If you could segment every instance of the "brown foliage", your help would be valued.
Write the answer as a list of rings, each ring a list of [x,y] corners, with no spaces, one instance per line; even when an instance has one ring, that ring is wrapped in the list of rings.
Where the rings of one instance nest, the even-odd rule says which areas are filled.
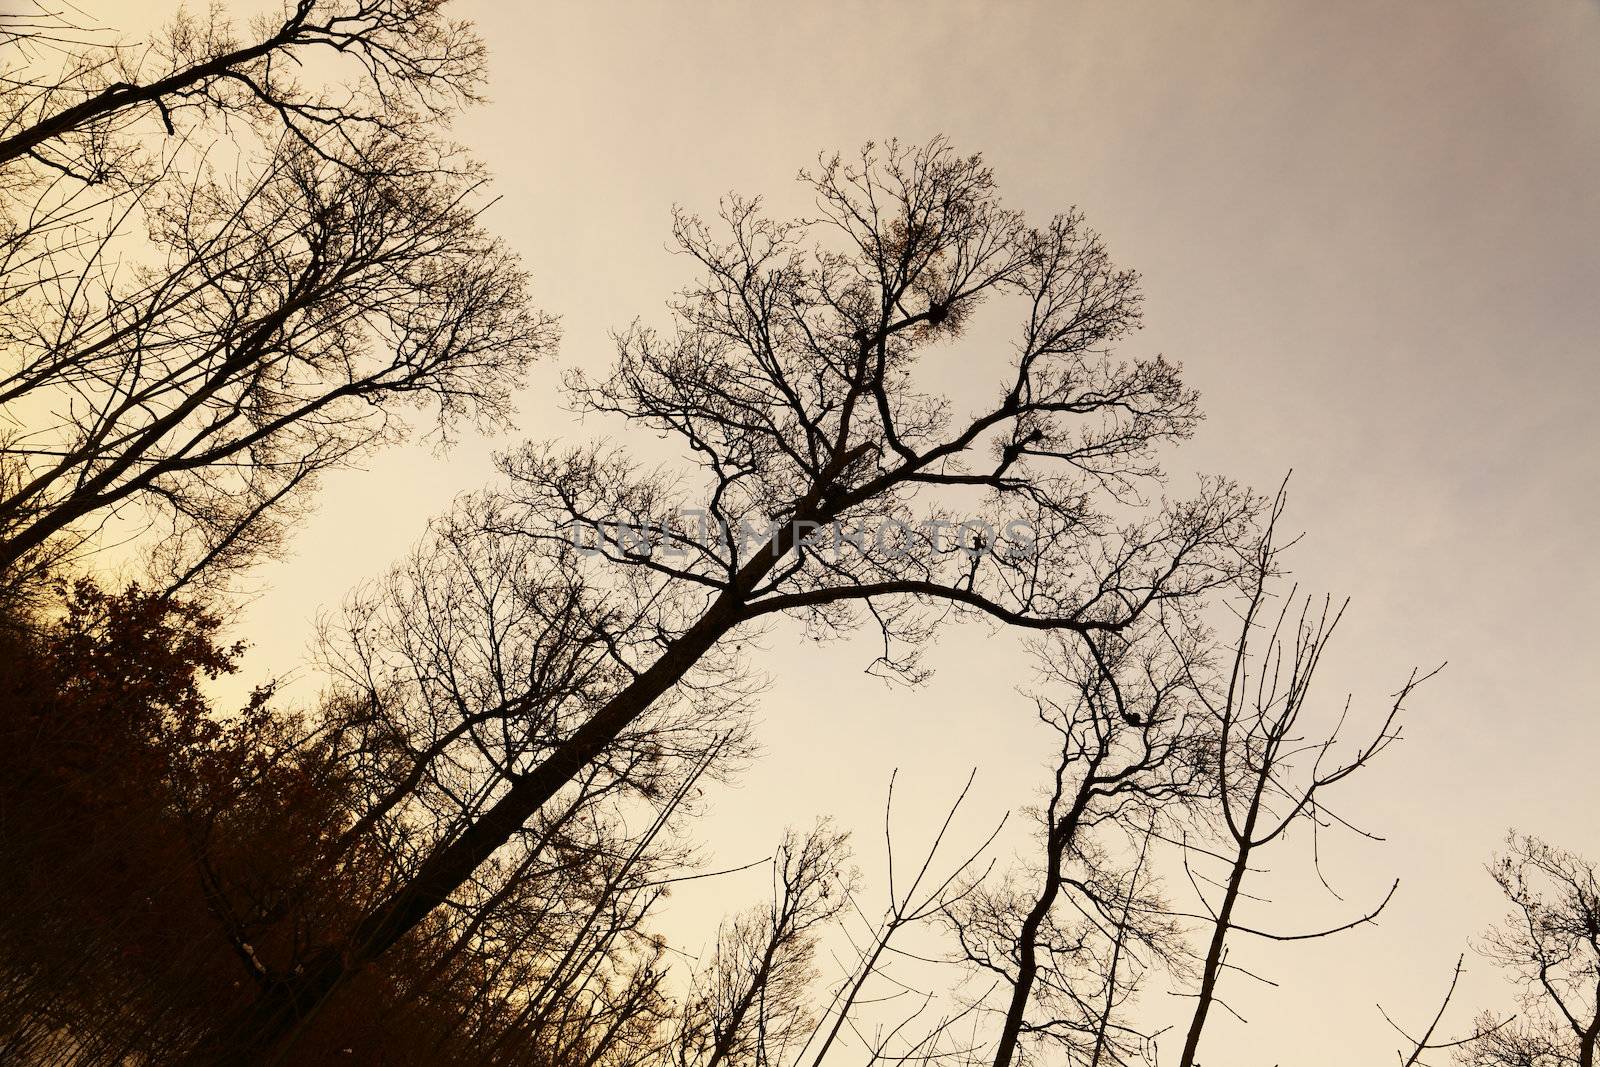
[[[300,719],[276,711],[262,688],[233,716],[218,717],[204,694],[206,682],[234,670],[240,647],[219,644],[217,619],[198,608],[135,588],[112,595],[85,581],[63,590],[63,611],[44,623],[11,619],[0,637],[0,861],[11,874],[11,906],[0,925],[0,1044],[5,1054],[83,1064],[227,1059],[224,1020],[304,962],[304,951],[352,921],[356,905],[390,876],[380,851],[358,850],[339,865],[327,862],[327,847],[350,822],[356,796],[336,727],[307,734]],[[471,942],[445,955],[440,925],[431,923],[353,980],[336,1015],[327,1015],[300,1037],[293,1062],[427,1063],[562,1062],[555,1049],[584,1047],[595,1035],[588,1030],[560,1035],[509,1026],[516,1012],[504,996],[505,958],[489,959]],[[540,969],[537,962],[510,952],[524,978]],[[479,1049],[485,1038],[499,1043],[493,1061]],[[648,1006],[653,990],[634,990],[640,1008]]]

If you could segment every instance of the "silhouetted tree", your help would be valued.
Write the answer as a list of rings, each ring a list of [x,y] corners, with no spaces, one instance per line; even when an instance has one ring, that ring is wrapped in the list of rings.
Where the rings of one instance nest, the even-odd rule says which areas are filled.
[[[1143,971],[1181,956],[1181,934],[1145,868],[1155,819],[1167,820],[1210,786],[1208,721],[1190,690],[1194,649],[1188,640],[1167,641],[1164,628],[1147,621],[1143,636],[1133,632],[1113,647],[1058,641],[1046,649],[1043,696],[1035,699],[1039,719],[1059,736],[1059,752],[1047,801],[1039,813],[1040,868],[1015,874],[999,887],[980,887],[949,912],[966,960],[998,978],[1005,997],[992,1063],[1005,1067],[1036,1046],[1041,1062],[1064,1054],[1074,1061],[1122,1063],[1145,1044],[1145,1038],[1118,1013],[1137,988]],[[1186,631],[1193,625],[1173,609],[1170,624]]]
[[[375,830],[328,861],[365,801],[350,743],[361,735],[361,704],[333,701],[309,720],[277,710],[264,690],[236,715],[220,715],[202,695],[205,678],[232,670],[239,650],[217,645],[218,619],[180,600],[137,589],[111,596],[82,581],[64,594],[65,613],[52,620],[8,620],[0,665],[0,861],[11,875],[8,909],[0,920],[0,1046],[8,1058],[86,1066],[142,1059],[164,1062],[228,1062],[226,1024],[404,875],[410,852],[404,832]],[[710,762],[712,754],[684,772],[649,823],[637,828],[597,770],[458,894],[458,907],[433,917],[347,990],[339,1009],[302,1033],[291,1062],[469,1063],[630,1065],[660,1054],[675,1006],[664,987],[663,948],[643,924],[686,859],[680,846],[662,847],[663,832]]]
[[[155,525],[155,574],[174,588],[213,579],[271,549],[315,476],[401,433],[404,410],[432,405],[445,436],[462,418],[504,423],[512,390],[529,362],[554,342],[553,323],[527,307],[525,276],[511,255],[480,227],[482,171],[438,137],[451,112],[476,93],[483,48],[466,25],[446,19],[437,0],[376,0],[331,4],[300,0],[279,23],[260,22],[255,40],[241,44],[221,16],[182,16],[148,49],[86,45],[55,66],[25,63],[0,94],[0,352],[0,395],[8,425],[0,434],[0,577],[14,585],[71,556],[108,525],[118,539]],[[317,55],[334,80],[325,86],[302,86],[294,78]],[[24,33],[3,46],[21,49],[31,38]]]
[[[1194,1067],[1199,1044],[1225,969],[1230,935],[1237,932],[1280,942],[1324,937],[1372,921],[1393,897],[1398,881],[1376,908],[1357,919],[1330,929],[1301,934],[1282,934],[1243,924],[1236,913],[1260,851],[1283,838],[1293,826],[1305,826],[1314,833],[1333,819],[1324,794],[1368,764],[1399,737],[1397,720],[1409,695],[1426,677],[1414,672],[1395,696],[1381,724],[1368,741],[1340,753],[1344,713],[1321,740],[1307,740],[1302,718],[1311,700],[1313,680],[1326,647],[1343,613],[1325,600],[1319,610],[1311,598],[1299,601],[1292,590],[1273,619],[1267,613],[1281,552],[1273,537],[1285,503],[1281,489],[1245,584],[1238,636],[1219,680],[1198,679],[1193,691],[1205,701],[1216,723],[1216,801],[1223,834],[1222,857],[1226,872],[1216,904],[1205,901],[1211,933],[1202,961],[1195,1006],[1179,1062],[1181,1067]],[[1255,644],[1263,633],[1267,641],[1264,651]],[[1356,829],[1340,818],[1339,826]]]
[[[310,146],[320,146],[329,134],[351,148],[361,145],[374,130],[393,130],[447,117],[463,103],[477,99],[485,48],[467,23],[445,17],[446,0],[292,0],[277,17],[267,14],[254,20],[244,40],[217,7],[201,14],[184,11],[146,46],[102,41],[63,12],[43,8],[4,15],[1,44],[17,50],[25,60],[0,85],[0,168],[25,159],[92,184],[113,180],[129,151],[119,139],[138,127],[141,119],[159,118],[168,136],[180,137],[194,125],[223,116],[247,122],[267,117]],[[351,84],[335,90],[301,83],[296,77],[319,58],[339,56],[357,76]],[[65,53],[62,65],[37,69],[53,53]]]
[[[814,956],[819,929],[836,917],[853,891],[853,873],[844,867],[848,860],[846,838],[823,823],[804,836],[787,833],[773,858],[772,900],[724,922],[708,965],[698,974],[675,1045],[673,1062],[684,1067],[723,1067],[740,1064],[777,1064],[787,1062],[786,1054],[806,1035],[813,1012],[811,983],[815,977]]]
[[[1467,1046],[1462,1059],[1475,1067],[1592,1067],[1600,1047],[1600,878],[1593,863],[1533,836],[1511,833],[1504,850],[1489,866],[1489,872],[1512,907],[1504,921],[1483,938],[1478,951],[1508,972],[1521,988],[1520,1011],[1516,1019],[1497,1025],[1489,1013],[1479,1018],[1480,1037]]]
[[[494,531],[494,498],[468,497],[391,573],[354,591],[340,613],[324,620],[318,655],[338,704],[348,710],[339,724],[340,765],[355,795],[354,817],[330,838],[318,862],[337,870],[365,871],[353,905],[368,910],[410,879],[431,854],[447,846],[561,740],[619,681],[618,649],[649,638],[638,620],[587,592],[569,558]],[[659,1047],[662,1037],[649,1034],[669,1008],[659,985],[665,971],[646,919],[691,854],[672,840],[705,775],[723,774],[743,753],[745,690],[731,680],[660,704],[610,745],[466,880],[417,936],[439,954],[419,979],[406,975],[403,1004],[450,993],[455,976],[487,954],[499,964],[481,988],[490,1007],[514,996],[499,1044],[479,1045],[485,1062],[530,1044],[558,1060],[579,1048],[598,1063],[625,1062],[630,1049]],[[319,961],[326,939],[304,940],[268,961],[275,981],[286,981]],[[474,1004],[460,1022],[466,1034],[486,1008]],[[589,1044],[609,1032],[603,1048]]]
[[[998,204],[987,168],[937,142],[924,148],[869,149],[856,165],[830,160],[808,179],[823,215],[818,223],[768,221],[744,200],[725,205],[726,241],[692,218],[679,217],[675,238],[705,273],[675,306],[679,329],[670,338],[637,326],[621,336],[615,372],[597,383],[574,375],[571,397],[588,410],[622,415],[682,442],[688,461],[680,476],[650,475],[617,450],[529,446],[504,458],[509,485],[496,529],[571,555],[575,538],[600,531],[582,579],[594,595],[641,622],[612,653],[618,679],[537,763],[518,769],[460,832],[417,864],[414,875],[261,1006],[247,1027],[268,1047],[318,1009],[347,977],[384,953],[441,906],[522,827],[663,699],[674,703],[705,682],[704,667],[727,664],[726,646],[781,613],[802,618],[818,635],[841,631],[866,611],[884,631],[884,667],[914,677],[917,652],[934,619],[956,613],[1093,638],[1126,630],[1154,605],[1203,592],[1229,579],[1256,501],[1225,483],[1206,483],[1200,497],[1140,517],[1130,503],[1155,472],[1153,449],[1190,432],[1195,402],[1166,361],[1116,361],[1105,350],[1138,320],[1134,276],[1113,269],[1098,239],[1072,214],[1035,230]],[[917,384],[917,361],[953,352],[963,324],[986,297],[1010,297],[1024,324],[993,397],[962,417]],[[989,526],[950,536],[950,507],[961,501]],[[874,530],[835,553],[830,537],[871,522]],[[689,529],[696,507],[707,529]]]

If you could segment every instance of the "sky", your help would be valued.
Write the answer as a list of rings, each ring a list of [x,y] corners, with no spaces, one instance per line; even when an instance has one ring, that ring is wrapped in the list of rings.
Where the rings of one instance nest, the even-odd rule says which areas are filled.
[[[1224,994],[1250,1025],[1220,1014],[1208,1031],[1201,1062],[1319,1067],[1386,1060],[1396,1045],[1375,1004],[1400,1021],[1430,1016],[1458,954],[1502,910],[1482,865],[1512,825],[1600,859],[1597,775],[1597,455],[1592,407],[1600,375],[1600,4],[1548,0],[1526,3],[883,3],[466,3],[491,48],[489,101],[456,128],[496,177],[489,225],[526,258],[538,304],[563,318],[564,343],[521,395],[518,433],[437,456],[422,446],[393,449],[358,472],[329,477],[287,560],[262,569],[238,629],[252,644],[246,671],[281,674],[302,659],[314,615],[401,554],[452,496],[491,479],[491,451],[525,437],[612,432],[572,422],[555,390],[562,367],[603,368],[613,351],[607,332],[638,318],[658,323],[688,267],[665,250],[671,205],[707,212],[726,191],[765,194],[776,212],[807,208],[793,176],[818,155],[892,137],[916,143],[939,133],[993,165],[1004,200],[1038,220],[1076,205],[1122,264],[1143,273],[1146,326],[1123,351],[1180,360],[1208,415],[1197,436],[1165,459],[1176,481],[1212,471],[1270,490],[1292,469],[1290,524],[1307,535],[1290,560],[1302,587],[1353,598],[1322,683],[1329,702],[1353,692],[1357,717],[1376,714],[1414,665],[1449,664],[1413,701],[1402,742],[1348,788],[1340,812],[1387,839],[1330,846],[1340,902],[1292,877],[1246,920],[1291,930],[1354,917],[1398,878],[1401,889],[1380,923],[1325,942],[1239,946],[1239,961],[1281,987],[1230,977]],[[943,633],[926,687],[896,689],[866,675],[869,641],[803,648],[793,631],[775,628],[759,663],[772,679],[757,714],[763,754],[696,826],[713,866],[761,858],[784,828],[826,813],[858,834],[862,865],[872,881],[887,776],[898,767],[897,821],[915,841],[976,766],[979,775],[957,831],[975,844],[1002,813],[1035,797],[1048,757],[1024,700],[1028,661],[1010,636],[976,625]],[[722,912],[759,898],[765,879],[755,872],[702,884],[673,904],[672,932],[692,944]],[[1470,959],[1454,1022],[1503,991]],[[1185,1004],[1157,997],[1149,1014],[1176,1022]]]

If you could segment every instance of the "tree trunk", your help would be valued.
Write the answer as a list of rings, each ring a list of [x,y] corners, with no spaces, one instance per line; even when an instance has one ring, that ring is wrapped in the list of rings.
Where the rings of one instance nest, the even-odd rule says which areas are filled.
[[[236,1044],[226,1064],[275,1063],[280,1052],[352,974],[376,960],[454,893],[480,864],[511,838],[532,816],[650,706],[673,687],[742,617],[743,600],[788,552],[811,523],[830,517],[816,512],[820,487],[802,501],[796,517],[744,565],[703,616],[668,647],[666,652],[532,771],[515,779],[507,793],[454,840],[424,861],[414,876],[358,925],[341,950],[326,946],[300,971],[273,987],[246,1010],[232,1029]]]
[[[1265,779],[1259,779],[1239,840],[1239,845],[1223,900],[1218,911],[1204,966],[1202,982],[1197,1003],[1178,1067],[1194,1067],[1199,1042],[1217,987],[1227,935],[1231,926],[1231,916],[1240,895],[1253,845],[1251,839],[1259,815]]]
[[[1009,1067],[1014,1058],[1031,993],[1038,972],[1037,949],[1038,932],[1058,897],[1062,883],[1061,864],[1075,837],[1079,822],[1089,800],[1091,786],[1095,781],[1092,768],[1084,777],[1069,812],[1050,829],[1044,885],[1024,921],[1018,935],[1018,971],[993,1062],[994,1067]]]

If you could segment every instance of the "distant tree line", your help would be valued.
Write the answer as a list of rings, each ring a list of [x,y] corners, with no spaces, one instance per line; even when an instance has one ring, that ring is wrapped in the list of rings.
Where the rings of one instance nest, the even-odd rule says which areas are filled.
[[[671,237],[696,272],[661,328],[625,328],[607,373],[566,377],[569,404],[657,432],[677,459],[655,467],[612,445],[555,441],[504,450],[494,485],[462,496],[390,571],[352,591],[315,637],[321,696],[301,707],[262,687],[240,709],[214,707],[210,683],[239,667],[224,619],[239,575],[281,547],[321,475],[411,433],[512,425],[512,393],[556,340],[555,320],[531,306],[523,267],[481,224],[486,176],[447,136],[450,117],[479,96],[485,47],[439,0],[300,0],[239,30],[218,12],[181,15],[144,47],[113,42],[53,11],[0,15],[7,59],[0,100],[0,863],[13,877],[0,924],[0,1062],[78,1064],[809,1065],[827,1062],[1201,1064],[1208,1028],[1249,973],[1231,955],[1238,942],[1316,939],[1375,921],[1397,894],[1386,886],[1331,929],[1276,930],[1254,918],[1263,855],[1293,836],[1363,832],[1336,814],[1337,796],[1396,741],[1418,672],[1366,720],[1318,701],[1312,683],[1344,607],[1286,586],[1284,500],[1207,478],[1187,497],[1162,497],[1161,453],[1190,435],[1201,413],[1176,364],[1117,353],[1140,319],[1140,287],[1075,211],[1035,224],[1002,204],[987,166],[938,140],[824,157],[801,178],[817,205],[808,219],[771,218],[757,200],[725,199],[713,220],[677,213]],[[1027,635],[1038,667],[1021,707],[1049,738],[1027,852],[1006,866],[990,838],[956,842],[960,794],[917,859],[895,852],[893,789],[886,810],[887,886],[864,885],[844,834],[824,819],[775,843],[768,898],[728,917],[705,955],[691,958],[655,933],[654,916],[674,883],[701,873],[688,833],[710,785],[746,771],[760,679],[751,638],[781,625],[821,640],[868,630],[888,679],[918,685],[934,635],[961,619]],[[1535,838],[1514,835],[1490,869],[1512,912],[1477,948],[1522,983],[1522,1003],[1446,1036],[1453,982],[1431,1023],[1398,1024],[1402,1064],[1592,1065],[1600,1035],[1600,892],[1592,864]],[[983,393],[948,399],[932,383],[953,360],[988,375]],[[1183,996],[1182,1024],[1166,1028],[1142,994],[1160,987]],[[95,572],[111,546],[137,557],[132,584]],[[814,534],[854,523],[892,531],[839,548]],[[1013,321],[1008,350],[974,342],[976,319]]]

